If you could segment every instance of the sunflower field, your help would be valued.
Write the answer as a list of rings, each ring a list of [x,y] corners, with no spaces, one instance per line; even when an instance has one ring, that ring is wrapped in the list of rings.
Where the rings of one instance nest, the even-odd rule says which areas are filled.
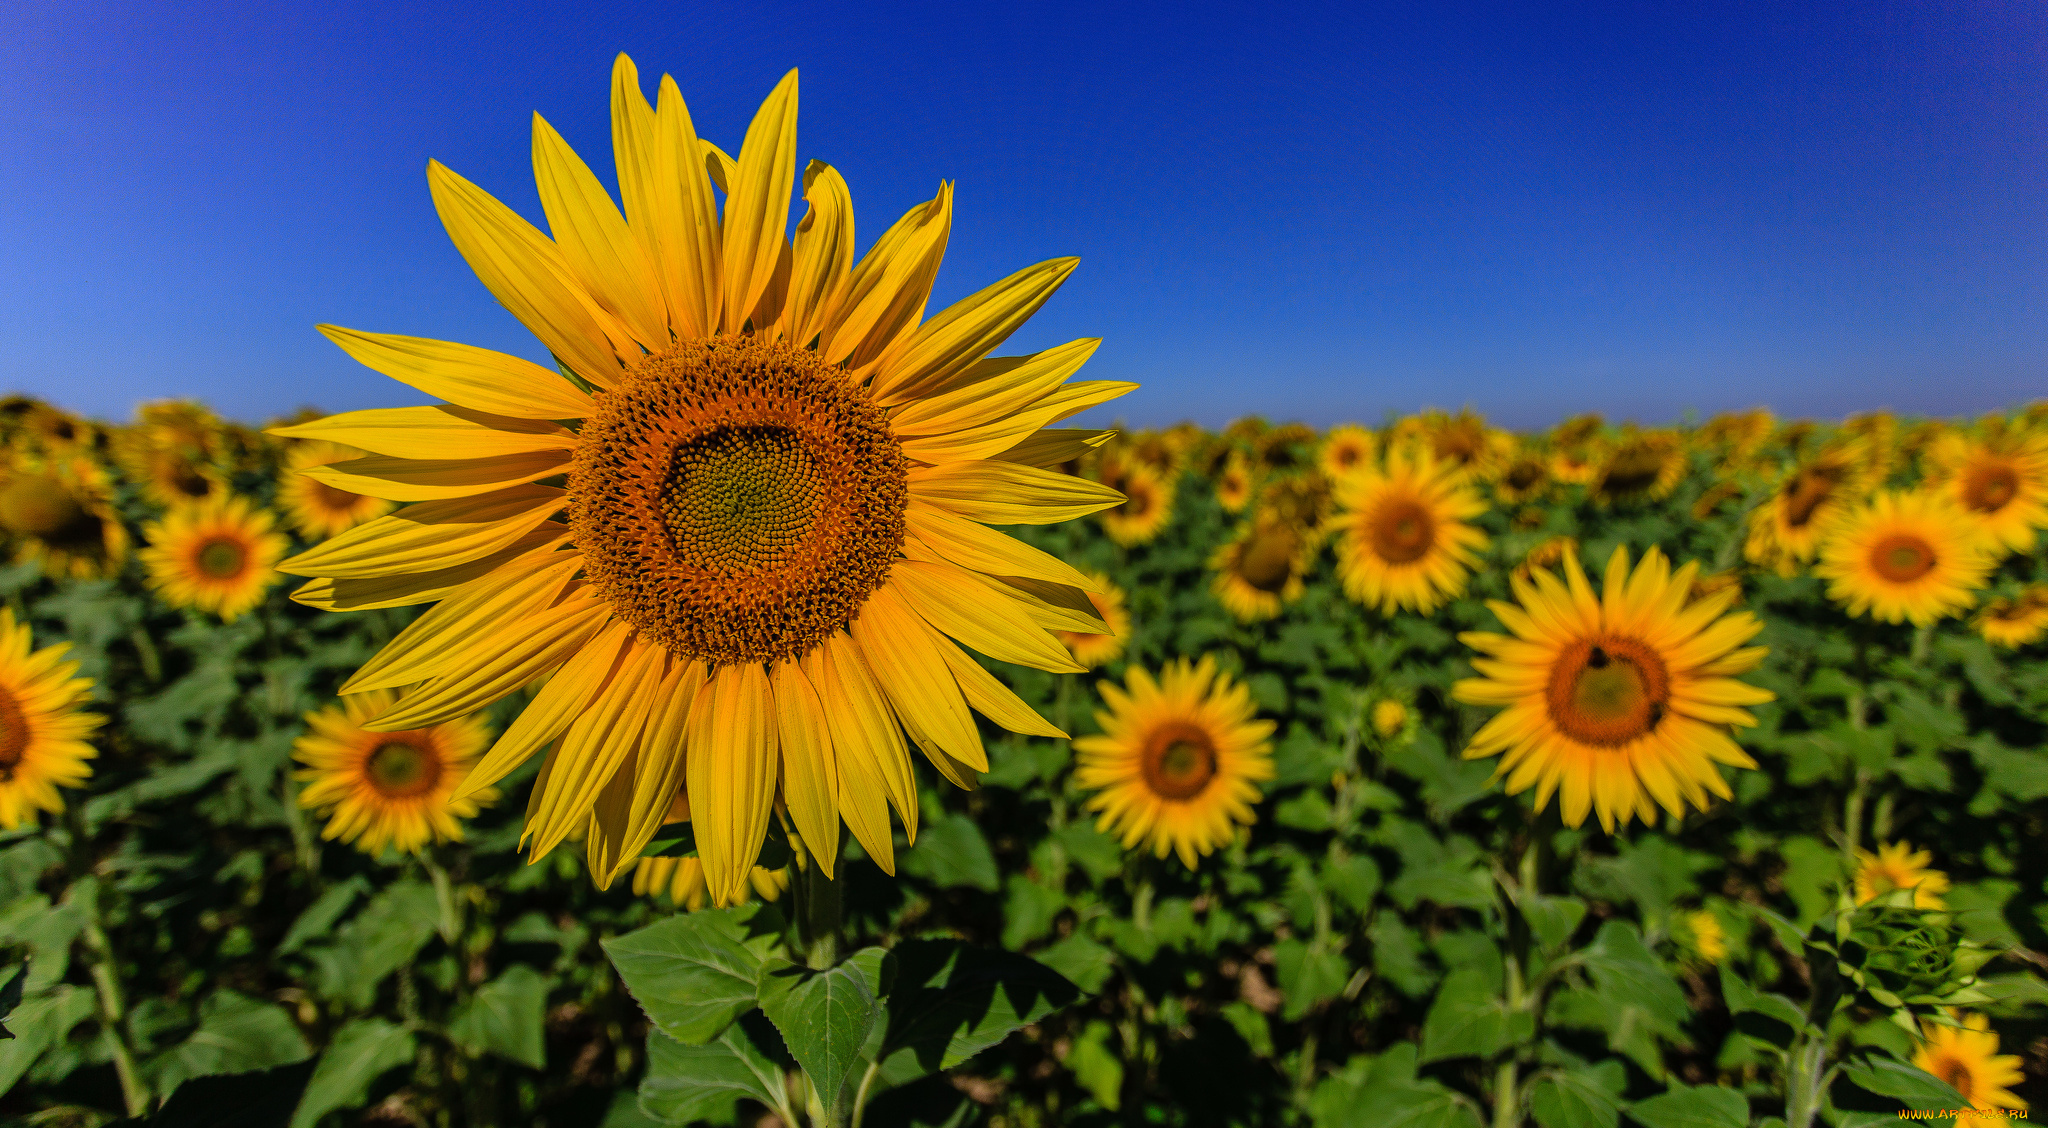
[[[950,184],[855,255],[851,196],[831,165],[795,165],[796,72],[771,92],[734,157],[697,136],[671,78],[651,103],[624,55],[612,75],[619,201],[538,117],[532,151],[549,235],[437,162],[428,187],[455,246],[556,367],[461,344],[320,326],[351,357],[446,403],[238,425],[193,402],[148,403],[128,425],[85,420],[19,395],[0,409],[0,1118],[19,1125],[850,1128],[1139,1124],[1397,1128],[1804,1128],[2023,1118],[2048,1078],[2048,657],[2048,404],[1967,420],[1779,421],[1762,409],[1657,429],[1581,415],[1540,434],[1507,433],[1467,409],[1327,429],[1246,418],[1222,430],[1057,427],[1134,385],[1070,380],[1100,342],[991,356],[1076,266],[1048,259],[925,317],[952,220]]]

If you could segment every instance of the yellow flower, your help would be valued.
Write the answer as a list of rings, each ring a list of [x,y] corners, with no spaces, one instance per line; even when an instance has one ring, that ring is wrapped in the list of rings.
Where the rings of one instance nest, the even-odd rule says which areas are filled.
[[[1305,578],[1313,563],[1316,542],[1299,527],[1280,519],[1262,516],[1241,523],[1236,535],[1212,554],[1207,565],[1214,574],[1210,589],[1231,613],[1242,622],[1258,622],[1276,617],[1284,605],[1299,599],[1305,590]]]
[[[1375,443],[1372,432],[1352,422],[1332,427],[1325,436],[1318,457],[1318,466],[1332,479],[1341,479],[1370,463],[1374,455]]]
[[[1315,468],[1270,480],[1258,492],[1256,511],[1260,518],[1282,522],[1293,527],[1319,546],[1330,531],[1329,521],[1336,509],[1334,480]]]
[[[1936,442],[1930,453],[1931,465],[1927,483],[1955,502],[1963,510],[1980,521],[1990,539],[2014,553],[2032,551],[2040,529],[2048,526],[2048,435],[2015,433],[1996,441],[1972,441],[1953,433]]]
[[[1740,483],[1723,481],[1715,484],[1703,491],[1691,508],[1692,517],[1697,521],[1705,521],[1711,517],[1729,502],[1741,499],[1746,491]]]
[[[495,787],[472,788],[459,798],[455,794],[489,739],[489,730],[478,716],[465,716],[418,728],[391,731],[373,730],[368,726],[400,699],[387,689],[346,696],[339,704],[306,714],[307,732],[294,743],[294,756],[304,767],[294,777],[306,785],[297,802],[329,818],[322,838],[339,839],[375,856],[388,844],[403,852],[418,853],[431,842],[460,841],[464,833],[458,818],[467,818],[498,797]]]
[[[1592,497],[1602,505],[1660,500],[1670,495],[1684,477],[1686,469],[1685,450],[1678,436],[1668,430],[1627,435],[1608,450],[1591,485]]]
[[[0,530],[12,536],[17,561],[37,561],[44,573],[59,579],[90,579],[117,575],[130,552],[130,536],[113,505],[113,487],[105,470],[91,458],[78,454],[58,456],[11,451],[0,474]]]
[[[1999,1037],[1990,1031],[1988,1017],[1974,1013],[1963,1020],[1963,1028],[1923,1021],[1923,1041],[1913,1057],[1913,1064],[1952,1086],[1975,1109],[1988,1110],[2027,1110],[2028,1103],[2006,1088],[2026,1080],[2017,1055],[1998,1055]]]
[[[1719,963],[1728,955],[1727,934],[1715,914],[1708,910],[1699,910],[1683,914],[1683,920],[1690,934],[1692,949],[1707,963]]]
[[[1338,500],[1346,509],[1336,520],[1342,532],[1338,547],[1339,575],[1350,597],[1389,615],[1404,607],[1428,614],[1460,593],[1488,538],[1468,521],[1485,511],[1485,505],[1463,481],[1457,469],[1424,455],[1412,461],[1397,452],[1388,456],[1383,469],[1370,469],[1338,484]]]
[[[198,403],[183,401],[163,401],[140,406],[136,425],[121,430],[113,444],[116,457],[131,478],[141,484],[146,495],[162,506],[173,508],[215,500],[227,494],[227,482],[220,465],[226,454],[223,424],[213,412]]]
[[[1760,407],[1737,413],[1722,413],[1712,418],[1695,433],[1694,438],[1699,445],[1720,455],[1722,469],[1733,469],[1746,464],[1763,446],[1770,437],[1776,422],[1768,409]]]
[[[1109,628],[1104,634],[1059,630],[1053,632],[1073,655],[1076,662],[1089,669],[1100,667],[1121,655],[1130,633],[1130,618],[1125,606],[1126,594],[1099,572],[1088,571],[1083,573],[1098,586],[1086,594],[1096,613]]]
[[[631,884],[632,892],[637,896],[664,898],[685,911],[697,911],[708,902],[708,888],[700,858],[696,856],[679,857],[643,857],[636,860]],[[738,890],[734,903],[743,903],[755,895],[768,902],[777,901],[790,884],[790,871],[787,866],[773,871],[755,865],[749,873],[748,883]]]
[[[1675,818],[1690,805],[1705,810],[1708,794],[1733,797],[1717,766],[1756,767],[1728,735],[1727,726],[1756,723],[1743,706],[1770,701],[1773,694],[1732,678],[1760,664],[1766,648],[1740,646],[1763,627],[1749,612],[1723,614],[1735,596],[1726,591],[1685,603],[1699,565],[1690,562],[1673,573],[1661,551],[1651,548],[1631,573],[1625,548],[1617,548],[1607,564],[1602,594],[1596,597],[1573,552],[1566,555],[1564,582],[1548,571],[1510,578],[1519,605],[1488,601],[1512,636],[1470,631],[1458,637],[1486,656],[1473,661],[1481,677],[1456,682],[1452,696],[1463,703],[1505,707],[1475,735],[1464,757],[1503,756],[1495,777],[1505,775],[1510,795],[1535,786],[1538,811],[1558,793],[1564,822],[1576,828],[1592,810],[1608,832],[1638,816],[1652,824],[1659,804]]]
[[[1199,859],[1232,839],[1237,825],[1255,822],[1252,806],[1262,797],[1257,782],[1273,778],[1270,738],[1275,723],[1257,719],[1248,689],[1217,670],[1213,659],[1205,657],[1193,667],[1183,658],[1168,664],[1157,681],[1143,667],[1131,666],[1127,676],[1128,693],[1106,681],[1098,688],[1111,710],[1094,713],[1102,734],[1073,741],[1078,760],[1075,779],[1082,788],[1099,791],[1086,805],[1101,813],[1099,828],[1120,838],[1126,850],[1145,844],[1160,858],[1172,851],[1192,870]]]
[[[1554,484],[1552,473],[1552,458],[1540,449],[1524,446],[1509,460],[1500,475],[1492,484],[1495,499],[1506,507],[1541,500],[1551,492]]]
[[[278,500],[294,527],[308,540],[319,541],[386,514],[395,507],[391,501],[351,491],[324,480],[317,468],[334,467],[326,476],[339,476],[356,467],[335,465],[363,458],[365,452],[339,444],[310,439],[293,445],[287,456],[287,468],[278,485]],[[372,462],[389,460],[367,459]]]
[[[1945,498],[1925,491],[1906,493],[1889,491],[1833,521],[1814,573],[1829,581],[1828,597],[1844,604],[1851,615],[1868,615],[1885,622],[1909,620],[1920,627],[1969,608],[1993,565],[1981,535],[1966,515]]]
[[[1487,426],[1484,417],[1465,407],[1454,415],[1435,409],[1426,410],[1416,418],[1415,430],[1420,441],[1402,444],[1414,452],[1418,450],[1439,464],[1447,465],[1469,482],[1490,482],[1505,466],[1515,444],[1511,435]]]
[[[1799,565],[1814,559],[1819,550],[1823,530],[1854,503],[1866,486],[1854,449],[1838,446],[1827,448],[1813,458],[1792,468],[1779,479],[1767,500],[1751,511],[1744,553],[1747,561],[1775,569],[1781,576],[1795,575]]]
[[[1925,850],[1915,852],[1909,843],[1900,842],[1881,846],[1876,854],[1861,849],[1857,851],[1859,866],[1853,878],[1857,903],[1861,904],[1898,889],[1914,889],[1914,906],[1921,909],[1940,909],[1946,906],[1941,895],[1949,890],[1950,883],[1944,872],[1927,868],[1933,854]]]
[[[86,762],[97,755],[88,741],[105,719],[79,709],[91,692],[93,680],[75,676],[80,663],[64,660],[71,644],[59,643],[33,651],[30,628],[17,624],[11,609],[0,609],[0,826],[11,831],[35,820],[37,811],[61,812],[65,807],[58,787],[81,787],[92,771]]]
[[[1578,552],[1579,544],[1575,538],[1558,534],[1547,539],[1533,547],[1515,568],[1513,574],[1527,580],[1538,570],[1556,567],[1564,562],[1568,554]]]
[[[780,787],[796,829],[831,874],[842,822],[884,868],[894,870],[889,808],[915,833],[914,745],[953,783],[970,788],[988,762],[971,708],[1015,732],[1062,736],[953,643],[1057,673],[1082,670],[1050,630],[1103,631],[1081,597],[1090,583],[1070,566],[986,526],[1067,521],[1123,502],[1113,489],[1043,468],[1078,458],[1106,436],[1047,427],[1132,389],[1133,384],[1067,381],[1099,343],[1084,339],[1022,357],[989,357],[1072,273],[1072,258],[1033,265],[927,319],[923,315],[951,228],[952,185],[909,210],[856,262],[851,197],[835,168],[796,162],[797,72],[788,73],[760,108],[735,158],[698,137],[673,79],[650,106],[632,62],[620,55],[612,76],[614,146],[623,211],[550,125],[535,119],[533,162],[551,237],[437,162],[428,167],[433,200],[452,239],[484,283],[574,376],[473,346],[323,327],[352,357],[450,403],[340,415],[272,433],[348,443],[388,461],[352,475],[350,490],[414,504],[334,537],[285,566],[317,580],[302,602],[440,602],[344,687],[351,691],[425,682],[372,725],[410,729],[466,714],[557,670],[457,792],[485,787],[550,745],[522,838],[536,859],[580,830],[601,886],[629,870],[685,784],[712,903],[729,904],[746,884]],[[810,205],[789,241],[791,193]]]
[[[1116,543],[1129,547],[1145,544],[1157,538],[1171,517],[1176,491],[1172,481],[1161,477],[1146,464],[1134,461],[1119,461],[1112,466],[1106,459],[1101,475],[1104,486],[1123,494],[1124,501],[1096,514],[1106,533]]]
[[[2016,599],[2000,598],[1990,601],[1976,619],[1976,626],[1986,640],[2012,649],[2028,645],[2048,634],[2048,586],[2036,584],[2025,588]]]
[[[1384,698],[1374,704],[1371,713],[1371,723],[1375,732],[1383,739],[1391,739],[1403,731],[1410,719],[1410,710],[1401,700],[1394,698]]]
[[[257,509],[245,498],[230,496],[174,509],[142,531],[148,546],[139,555],[148,569],[150,585],[169,605],[212,613],[229,622],[260,603],[268,589],[282,578],[275,566],[289,547],[284,537],[274,531],[275,521],[269,511]]]
[[[1253,492],[1253,481],[1249,460],[1240,453],[1232,451],[1225,460],[1219,473],[1216,488],[1217,499],[1225,512],[1235,514],[1243,511],[1250,502]]]

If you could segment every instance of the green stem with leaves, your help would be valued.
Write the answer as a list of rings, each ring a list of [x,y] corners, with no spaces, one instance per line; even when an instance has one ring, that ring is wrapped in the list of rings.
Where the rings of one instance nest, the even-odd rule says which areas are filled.
[[[92,958],[91,972],[103,1036],[116,1069],[128,1114],[139,1117],[148,1111],[151,1098],[149,1086],[143,1078],[127,1036],[125,1000],[121,989],[115,952],[104,928],[100,910],[98,879],[90,873],[90,842],[83,804],[76,802],[67,804],[64,813],[69,833],[70,871],[74,877],[65,899],[82,910],[85,922],[80,935]]]
[[[1788,1054],[1788,1070],[1786,1120],[1787,1128],[1812,1128],[1820,1111],[1822,1098],[1831,1070],[1826,1068],[1826,1036],[1807,1031],[1802,1033]]]

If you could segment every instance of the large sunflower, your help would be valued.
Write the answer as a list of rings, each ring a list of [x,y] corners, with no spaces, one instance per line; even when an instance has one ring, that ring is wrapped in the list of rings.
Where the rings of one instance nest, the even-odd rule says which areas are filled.
[[[2015,648],[2029,645],[2048,634],[2048,586],[2030,585],[2016,597],[1991,599],[1977,617],[1976,626],[1986,640],[2000,646]]]
[[[395,507],[391,501],[352,491],[329,483],[325,477],[346,475],[351,460],[362,459],[364,451],[335,443],[311,440],[294,444],[287,454],[286,470],[277,487],[278,500],[293,526],[309,541],[320,541],[390,512]]]
[[[2019,1055],[1998,1055],[1999,1038],[1990,1031],[1988,1017],[1973,1013],[1963,1020],[1963,1028],[1928,1022],[1923,1024],[1923,1041],[1914,1056],[1912,1064],[1949,1084],[1975,1108],[1988,1111],[2028,1109],[2028,1103],[2007,1088],[2025,1081]]]
[[[1970,608],[1993,565],[1980,528],[1947,498],[1924,490],[1909,492],[1887,491],[1833,521],[1814,573],[1829,581],[1828,596],[1844,604],[1852,615],[1867,615],[1885,622],[1908,620],[1921,627]]]
[[[90,457],[80,454],[53,456],[12,450],[0,470],[0,531],[10,535],[17,561],[36,560],[46,574],[59,578],[88,579],[118,574],[130,550],[130,535],[113,506],[112,484],[106,471]]]
[[[1337,500],[1345,509],[1334,520],[1342,532],[1337,549],[1340,577],[1350,597],[1390,614],[1405,606],[1426,615],[1462,591],[1479,552],[1488,544],[1485,534],[1467,522],[1485,511],[1485,505],[1466,484],[1457,466],[1437,462],[1426,453],[1412,460],[1397,451],[1390,453],[1383,464],[1337,483]]]
[[[494,787],[471,788],[458,798],[455,793],[489,739],[489,730],[479,717],[465,716],[401,731],[373,729],[371,723],[400,699],[393,691],[382,689],[348,696],[341,703],[306,715],[308,730],[294,745],[295,758],[305,766],[295,777],[307,785],[298,798],[301,806],[329,816],[322,837],[351,843],[373,856],[388,844],[403,852],[417,853],[431,842],[459,841],[464,833],[457,819],[469,817],[498,797]]]
[[[64,660],[71,644],[59,643],[33,651],[30,628],[16,622],[12,609],[0,609],[0,826],[12,831],[35,819],[37,811],[61,812],[64,808],[58,787],[80,787],[92,772],[86,762],[97,754],[87,741],[104,722],[103,717],[79,710],[94,686],[91,679],[74,676],[80,663]]]
[[[2048,526],[2048,436],[2015,432],[2000,436],[1998,441],[1972,440],[1951,433],[1935,443],[1928,455],[1932,468],[1927,480],[1979,522],[1992,539],[2013,552],[2029,552],[2036,542],[2038,530]]]
[[[1122,654],[1131,628],[1125,593],[1100,572],[1083,572],[1096,586],[1086,594],[1097,616],[1102,619],[1107,629],[1100,634],[1055,629],[1054,634],[1068,649],[1078,664],[1091,669],[1104,665]]]
[[[1673,571],[1659,549],[1651,548],[1631,573],[1626,549],[1617,547],[1608,564],[1600,597],[1589,586],[1575,553],[1567,552],[1562,583],[1548,570],[1510,579],[1520,605],[1491,600],[1488,604],[1513,636],[1469,631],[1458,637],[1487,656],[1473,661],[1482,677],[1456,682],[1453,697],[1468,704],[1506,707],[1475,734],[1465,758],[1503,756],[1495,776],[1505,775],[1510,795],[1536,786],[1539,811],[1558,793],[1563,821],[1576,828],[1591,809],[1608,832],[1638,816],[1652,824],[1659,804],[1676,818],[1690,805],[1705,810],[1708,795],[1733,796],[1716,765],[1757,766],[1728,736],[1727,726],[1756,723],[1743,706],[1770,701],[1774,694],[1732,678],[1762,662],[1765,647],[1740,648],[1763,627],[1750,612],[1723,614],[1736,596],[1728,590],[1686,603],[1698,563]]]
[[[780,786],[805,847],[832,873],[842,818],[871,856],[891,865],[890,806],[914,835],[917,806],[909,743],[964,788],[988,765],[971,707],[1015,732],[1060,735],[945,636],[1004,661],[1079,672],[1050,630],[1104,631],[1084,596],[1091,582],[1067,564],[984,526],[1069,520],[1122,502],[1113,489],[1044,469],[1089,451],[1101,433],[1043,429],[1135,386],[1067,381],[1099,343],[1084,339],[1025,357],[988,357],[1072,272],[1072,258],[1031,266],[927,319],[924,311],[951,225],[952,186],[911,209],[856,262],[850,197],[836,169],[795,162],[797,72],[788,73],[755,116],[736,159],[698,138],[673,79],[650,107],[631,61],[620,55],[612,75],[613,140],[624,213],[552,128],[535,118],[533,163],[552,238],[437,162],[428,167],[433,198],[452,239],[491,291],[539,337],[569,375],[467,345],[322,328],[357,360],[451,402],[442,406],[349,413],[280,432],[358,445],[384,462],[355,468],[348,489],[415,504],[352,530],[287,563],[291,572],[332,580],[309,600],[441,601],[354,678],[350,690],[426,682],[373,726],[406,729],[461,716],[558,669],[464,784],[462,794],[495,782],[536,751],[549,749],[524,831],[536,859],[581,827],[601,885],[629,869],[684,785],[713,902],[730,903],[748,878]],[[799,186],[811,207],[786,240],[792,190]],[[561,486],[534,484],[538,474],[567,472]]]
[[[1275,722],[1254,719],[1255,708],[1246,685],[1236,684],[1206,656],[1192,667],[1185,658],[1169,663],[1156,681],[1144,668],[1133,665],[1127,675],[1128,692],[1106,681],[1098,688],[1111,709],[1094,713],[1103,734],[1075,739],[1077,784],[1101,792],[1088,800],[1089,809],[1101,812],[1099,828],[1120,837],[1126,850],[1145,843],[1160,858],[1172,850],[1190,869],[1234,834],[1236,825],[1254,822],[1252,807],[1262,796],[1256,783],[1274,777],[1269,739]]]
[[[245,497],[229,496],[174,509],[142,530],[148,546],[139,553],[148,570],[149,583],[167,604],[212,613],[229,622],[260,603],[268,589],[282,578],[276,566],[290,545],[275,529],[275,519],[269,511],[256,508]]]
[[[1214,573],[1210,589],[1233,616],[1243,622],[1257,622],[1277,617],[1285,604],[1299,600],[1305,589],[1305,578],[1311,567],[1317,542],[1307,531],[1288,521],[1263,515],[1241,523],[1236,535],[1213,553],[1207,565]]]
[[[1914,889],[1914,907],[1925,910],[1938,910],[1946,907],[1942,894],[1950,889],[1950,881],[1944,872],[1929,868],[1933,856],[1928,850],[1914,851],[1910,843],[1898,842],[1881,846],[1876,853],[1857,849],[1858,866],[1853,883],[1857,904],[1863,904],[1898,889]]]

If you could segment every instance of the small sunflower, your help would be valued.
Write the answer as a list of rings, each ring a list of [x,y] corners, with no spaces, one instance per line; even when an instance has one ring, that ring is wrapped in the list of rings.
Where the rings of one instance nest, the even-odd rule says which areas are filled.
[[[1435,409],[1425,411],[1418,418],[1420,448],[1439,464],[1448,465],[1470,482],[1487,482],[1496,477],[1505,467],[1514,445],[1512,435],[1488,426],[1483,417],[1468,407],[1454,415]]]
[[[1998,1055],[1999,1038],[1990,1031],[1988,1017],[1973,1013],[1963,1020],[1963,1028],[1928,1022],[1923,1023],[1923,1041],[1913,1057],[1913,1065],[1951,1085],[1973,1108],[1988,1111],[2028,1109],[2028,1103],[2007,1088],[2025,1081],[2019,1055]]]
[[[637,860],[632,877],[631,888],[634,895],[665,898],[683,911],[696,911],[704,907],[709,899],[708,886],[700,858],[693,855],[684,857],[642,857]],[[749,900],[749,892],[767,902],[777,901],[791,882],[788,866],[772,871],[756,865],[750,872],[748,884],[739,890],[735,904],[742,904]]]
[[[1699,566],[1690,562],[1674,573],[1660,550],[1650,549],[1631,573],[1626,550],[1618,547],[1608,562],[1601,595],[1595,596],[1574,553],[1566,555],[1563,583],[1548,570],[1510,580],[1520,605],[1490,600],[1488,605],[1513,635],[1469,631],[1458,637],[1486,656],[1473,661],[1481,676],[1456,682],[1453,697],[1467,704],[1506,707],[1477,732],[1464,757],[1502,756],[1495,778],[1505,775],[1510,795],[1535,786],[1538,811],[1558,793],[1564,822],[1576,828],[1592,810],[1609,833],[1637,816],[1652,824],[1659,805],[1676,818],[1690,805],[1705,810],[1708,792],[1726,799],[1733,796],[1717,765],[1752,768],[1757,765],[1728,735],[1727,726],[1756,723],[1742,707],[1772,700],[1774,695],[1732,677],[1756,667],[1768,651],[1740,646],[1764,626],[1747,611],[1724,615],[1734,596],[1725,591],[1688,604],[1685,600]]]
[[[1697,445],[1719,456],[1719,463],[1723,469],[1733,469],[1745,465],[1768,442],[1776,422],[1768,409],[1759,407],[1743,412],[1719,414],[1708,421],[1693,436]]]
[[[1921,627],[1970,607],[1993,565],[1980,532],[1963,512],[1944,497],[1926,491],[1904,492],[1888,491],[1834,521],[1814,572],[1829,581],[1828,597],[1844,604],[1851,615],[1867,615],[1885,622],[1908,620]]]
[[[1934,446],[1928,458],[1932,465],[1927,484],[1935,487],[1980,522],[1991,539],[2012,552],[2031,552],[2041,528],[2048,528],[2048,435],[2015,433],[1994,441],[1973,441],[1952,433]]]
[[[1158,537],[1172,515],[1176,491],[1172,482],[1161,477],[1147,465],[1133,460],[1120,462],[1113,471],[1106,460],[1101,476],[1103,485],[1124,494],[1124,501],[1096,514],[1107,536],[1120,545],[1131,547],[1148,543]]]
[[[223,422],[203,405],[185,401],[165,401],[142,405],[135,424],[120,431],[114,443],[115,456],[131,478],[141,484],[147,497],[169,509],[214,500],[228,491],[222,466],[226,446]]]
[[[1687,466],[1684,446],[1676,434],[1667,430],[1626,435],[1608,450],[1591,485],[1592,496],[1601,505],[1626,504],[1660,500],[1670,495],[1684,477]]]
[[[1098,616],[1109,629],[1108,633],[1086,633],[1055,629],[1054,633],[1069,650],[1080,665],[1092,669],[1104,665],[1121,655],[1130,633],[1130,618],[1125,606],[1126,594],[1101,573],[1092,571],[1082,573],[1096,584],[1096,590],[1087,591],[1087,595]]]
[[[286,472],[278,484],[277,497],[292,525],[309,541],[320,541],[390,512],[396,506],[390,501],[344,489],[306,472],[365,457],[363,450],[315,439],[294,443],[287,454]]]
[[[98,426],[71,413],[30,397],[15,395],[0,401],[0,438],[9,448],[59,458],[92,454],[102,441],[104,433]]]
[[[83,455],[49,456],[17,451],[9,453],[6,467],[0,470],[0,531],[12,536],[17,561],[37,560],[45,574],[56,578],[87,579],[116,575],[129,554],[130,536],[113,505],[113,487],[107,472],[94,460]]]
[[[1709,964],[1719,964],[1728,954],[1727,934],[1717,916],[1710,910],[1702,909],[1681,914],[1688,945],[1699,958]]]
[[[1749,562],[1773,568],[1782,576],[1794,575],[1801,564],[1813,560],[1819,551],[1823,531],[1863,493],[1866,481],[1854,449],[1833,445],[1782,474],[1768,499],[1751,512],[1744,553]]]
[[[1397,451],[1387,457],[1383,468],[1373,468],[1339,483],[1337,499],[1346,510],[1335,519],[1342,532],[1338,547],[1339,575],[1349,596],[1388,615],[1405,606],[1426,615],[1462,591],[1479,552],[1488,544],[1485,534],[1467,522],[1485,511],[1485,505],[1464,482],[1457,468],[1424,455],[1412,461]]]
[[[1314,453],[1319,437],[1313,428],[1301,423],[1286,423],[1262,431],[1252,439],[1253,461],[1261,473],[1288,473],[1311,466],[1316,461]]]
[[[1325,436],[1318,455],[1318,467],[1332,479],[1341,479],[1369,464],[1375,454],[1375,441],[1371,431],[1355,423],[1345,423],[1332,428]]]
[[[1577,445],[1556,447],[1552,452],[1548,469],[1552,478],[1561,483],[1576,485],[1589,485],[1598,477],[1608,446],[1604,441],[1595,439]]]
[[[1730,503],[1741,500],[1745,493],[1743,486],[1737,482],[1723,481],[1710,486],[1700,494],[1691,508],[1691,514],[1696,521],[1706,521]]]
[[[1398,696],[1387,696],[1374,701],[1369,711],[1369,722],[1373,732],[1383,745],[1391,746],[1405,744],[1415,736],[1419,728],[1419,716],[1411,703]]]
[[[1897,889],[1914,889],[1914,907],[1925,910],[1938,910],[1946,907],[1942,895],[1951,888],[1945,872],[1928,868],[1933,856],[1929,850],[1914,851],[1910,843],[1897,842],[1881,846],[1876,853],[1858,849],[1859,864],[1854,877],[1856,901],[1860,905]]]
[[[149,582],[163,600],[171,605],[212,613],[229,622],[260,603],[268,589],[282,578],[275,566],[289,548],[286,538],[274,531],[275,519],[268,511],[255,508],[247,499],[231,496],[198,505],[175,509],[142,530],[148,546],[139,554],[149,571]]]
[[[1148,431],[1132,436],[1125,448],[1127,457],[1149,468],[1161,481],[1176,483],[1185,465],[1186,449],[1176,437],[1168,432]]]
[[[58,787],[81,787],[92,771],[86,762],[97,755],[88,741],[105,718],[79,709],[92,691],[93,680],[75,676],[80,663],[64,660],[71,644],[59,643],[33,651],[30,628],[16,622],[12,609],[0,609],[0,826],[11,831],[35,820],[37,811],[60,812],[65,808]]]
[[[1227,609],[1241,622],[1257,622],[1277,617],[1284,605],[1299,600],[1305,589],[1305,577],[1313,565],[1315,540],[1297,525],[1276,518],[1263,516],[1241,523],[1236,535],[1213,553],[1207,565],[1215,573],[1210,588]]]
[[[1317,544],[1331,531],[1329,521],[1336,511],[1335,484],[1332,478],[1316,468],[1270,480],[1258,492],[1256,511],[1259,516],[1286,523],[1301,531]]]
[[[1270,738],[1276,724],[1257,719],[1248,688],[1219,671],[1207,655],[1194,665],[1181,658],[1167,665],[1157,681],[1144,668],[1132,665],[1127,676],[1128,691],[1106,682],[1098,687],[1110,710],[1094,713],[1103,734],[1075,739],[1077,783],[1100,793],[1088,799],[1088,809],[1100,811],[1099,828],[1120,837],[1126,850],[1145,843],[1158,858],[1174,851],[1189,868],[1233,837],[1236,826],[1255,822],[1252,806],[1262,798],[1258,782],[1273,778]]]
[[[1864,476],[1869,488],[1878,488],[1889,478],[1896,464],[1898,445],[1898,422],[1894,415],[1884,410],[1850,416],[1843,421],[1838,434],[1853,446],[1861,461]]]
[[[1554,483],[1552,472],[1552,458],[1540,449],[1522,445],[1507,462],[1501,473],[1492,483],[1495,499],[1504,506],[1512,506],[1541,500],[1549,494]]]
[[[328,818],[322,837],[351,843],[372,856],[388,845],[415,855],[431,842],[460,841],[464,831],[457,819],[471,817],[499,796],[495,788],[481,788],[458,800],[452,796],[491,737],[479,716],[465,716],[422,728],[393,731],[370,731],[365,726],[399,700],[393,691],[381,689],[347,696],[339,704],[306,714],[307,732],[294,743],[294,756],[305,767],[294,774],[305,786],[297,802]]]
[[[1253,478],[1249,459],[1238,452],[1232,452],[1225,459],[1217,477],[1216,497],[1224,512],[1234,514],[1242,512],[1249,504],[1253,495]]]
[[[2000,646],[2015,648],[2031,645],[2048,633],[2048,586],[2031,585],[2014,598],[2000,598],[1990,601],[1976,618],[1976,626],[1986,640]]]

